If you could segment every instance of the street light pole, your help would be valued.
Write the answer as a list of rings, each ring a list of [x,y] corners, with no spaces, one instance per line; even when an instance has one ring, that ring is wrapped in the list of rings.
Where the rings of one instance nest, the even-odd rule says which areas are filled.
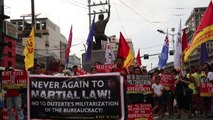
[[[172,38],[173,50],[174,52],[174,36],[177,35],[173,32],[175,32],[175,28],[171,28],[172,34],[170,33],[168,33],[168,35],[172,36]],[[158,29],[157,31],[162,34],[167,34],[167,33],[162,30]]]
[[[175,49],[174,48],[174,37],[175,33],[174,35],[175,29],[176,28],[171,28],[172,33],[173,31],[172,37],[173,49],[173,53]]]

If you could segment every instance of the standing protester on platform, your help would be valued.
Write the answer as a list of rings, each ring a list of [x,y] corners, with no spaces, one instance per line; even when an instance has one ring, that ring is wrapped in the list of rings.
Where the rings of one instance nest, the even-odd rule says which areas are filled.
[[[191,114],[192,94],[192,90],[188,88],[189,83],[190,85],[190,81],[187,77],[183,77],[181,72],[181,70],[176,78],[175,83],[176,84],[175,95],[177,102],[178,109],[177,112],[177,118],[181,118],[181,113],[183,109],[186,110],[187,110],[188,114],[188,118],[190,119],[192,118]]]
[[[103,48],[101,46],[101,40],[107,41],[107,37],[108,38],[105,34],[105,29],[110,17],[110,4],[108,8],[109,12],[108,10],[108,15],[106,19],[104,19],[104,15],[102,14],[99,15],[98,18],[99,19],[96,23],[95,21],[94,28],[95,39],[96,45],[95,43],[94,49],[99,49]]]
[[[160,76],[156,76],[155,79],[155,83],[152,84],[153,94],[154,106],[152,110],[154,114],[155,112],[158,108],[158,115],[161,119],[163,115],[162,111],[163,113],[162,108],[162,100],[163,90],[163,86],[160,84],[161,78]]]
[[[19,89],[10,89],[4,88],[6,91],[6,96],[5,94],[6,99],[6,103],[8,111],[9,120],[15,120],[13,110],[14,106],[15,108],[17,113],[18,119],[19,120],[24,120],[24,116],[21,106],[22,108],[22,103],[21,94],[19,93]],[[13,71],[15,70],[11,67],[7,67],[6,66],[5,71]]]

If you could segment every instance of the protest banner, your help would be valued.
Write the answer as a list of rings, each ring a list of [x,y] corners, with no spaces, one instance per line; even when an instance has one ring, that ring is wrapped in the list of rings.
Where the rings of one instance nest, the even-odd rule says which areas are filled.
[[[152,93],[151,84],[150,79],[151,79],[150,75],[127,75],[127,93],[130,94],[139,94],[137,93],[147,94]]]
[[[28,89],[28,115],[29,120],[57,119],[58,120],[79,120],[86,119],[84,120],[95,119],[99,120],[101,119],[108,120],[106,119],[113,120],[124,120],[125,116],[124,83],[123,77],[116,73],[107,73],[103,74],[98,74],[88,75],[76,77],[65,77],[43,76],[29,76]]]
[[[2,74],[2,84],[4,88],[11,89],[17,89],[22,88],[27,86],[27,72],[25,71],[3,71]]]
[[[213,96],[213,84],[211,83],[207,83],[201,82],[200,87],[200,96]]]
[[[175,89],[175,85],[174,87],[175,82],[174,78],[175,80],[175,75],[169,74],[161,74],[161,79],[160,83],[164,88],[165,90],[169,90],[174,91]]]
[[[116,67],[116,64],[100,64],[96,65],[97,72],[102,73],[111,72],[112,69]]]
[[[151,104],[134,104],[132,105],[128,105],[128,120],[153,120],[152,113],[152,108]]]

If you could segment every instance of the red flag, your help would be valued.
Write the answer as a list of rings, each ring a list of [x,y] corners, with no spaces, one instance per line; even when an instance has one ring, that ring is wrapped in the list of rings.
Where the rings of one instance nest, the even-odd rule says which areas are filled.
[[[187,47],[187,42],[186,33],[186,29],[183,29],[182,42],[182,52],[183,56]]]
[[[136,63],[139,67],[140,66],[142,65],[141,60],[140,54],[140,50],[139,48],[138,53],[136,59]]]
[[[131,65],[132,65],[134,58],[133,52],[132,51],[128,45],[128,44],[123,36],[121,32],[120,33],[119,45],[117,57],[122,58],[124,61],[124,67],[127,68]]]
[[[209,6],[207,7],[205,12],[198,27],[197,28],[197,29],[192,39],[192,40],[188,46],[185,53],[184,60],[185,61],[187,61],[191,53],[199,46],[203,43],[207,42],[205,41],[213,40],[213,7],[212,0],[209,4]]]
[[[72,24],[71,27],[68,41],[65,55],[65,61],[68,65],[69,58],[68,60],[69,56],[70,50],[72,42]]]
[[[181,30],[183,31],[182,38],[182,69],[186,68],[185,67],[184,58],[187,47],[187,42],[186,29]]]

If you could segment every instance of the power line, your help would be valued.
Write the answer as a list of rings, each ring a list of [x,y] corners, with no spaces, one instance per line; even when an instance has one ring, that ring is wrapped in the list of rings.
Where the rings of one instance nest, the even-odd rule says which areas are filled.
[[[84,8],[85,9],[89,9],[87,7],[81,6],[78,4],[72,2],[68,0],[61,0],[63,1],[73,5],[77,7]]]
[[[86,4],[82,3],[75,0],[70,0],[72,1],[79,4],[86,6],[88,5]]]
[[[120,2],[128,8],[134,13],[141,18],[155,27],[160,28],[157,26],[147,19],[139,14],[134,10],[130,7],[124,2],[120,0]]]
[[[113,1],[113,3],[115,7],[116,11],[117,14],[119,19],[120,23],[125,35],[127,36],[127,34],[126,33],[123,25],[119,14],[116,6],[114,0]]]

